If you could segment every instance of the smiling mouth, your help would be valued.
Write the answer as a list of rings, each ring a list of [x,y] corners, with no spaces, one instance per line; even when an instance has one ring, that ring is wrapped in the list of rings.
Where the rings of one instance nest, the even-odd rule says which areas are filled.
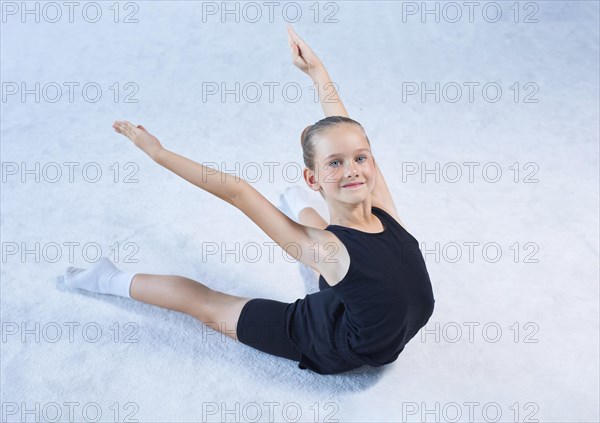
[[[344,185],[343,188],[351,188],[360,186],[364,184],[365,183],[351,183],[353,184]]]

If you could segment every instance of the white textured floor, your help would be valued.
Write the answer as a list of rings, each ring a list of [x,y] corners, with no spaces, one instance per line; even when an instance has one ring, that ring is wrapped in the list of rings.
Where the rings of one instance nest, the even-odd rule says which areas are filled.
[[[2,421],[125,421],[156,422],[228,421],[484,421],[599,422],[599,7],[596,1],[481,2],[469,22],[469,7],[458,1],[463,17],[452,24],[456,9],[431,1],[426,7],[444,12],[438,23],[433,15],[408,14],[423,2],[381,2],[277,3],[271,24],[267,4],[258,2],[263,17],[252,23],[257,9],[239,2],[240,22],[232,15],[202,15],[222,2],[117,2],[110,2],[78,3],[69,22],[69,7],[58,1],[61,17],[53,24],[57,9],[43,3],[27,2],[28,9],[40,8],[40,21],[22,12],[23,2],[2,2],[1,43],[2,268],[1,273],[1,383]],[[303,11],[294,26],[326,64],[351,117],[363,123],[405,225],[421,243],[434,289],[436,309],[429,323],[391,366],[326,377],[298,369],[295,362],[267,355],[218,335],[189,316],[117,297],[87,294],[64,287],[61,275],[66,266],[88,267],[100,251],[126,271],[185,275],[228,293],[291,302],[307,293],[303,270],[242,213],[155,164],[110,126],[117,118],[143,124],[169,149],[202,163],[212,162],[248,180],[277,206],[285,186],[302,183],[293,172],[303,166],[298,137],[304,127],[324,117],[308,78],[291,64],[284,16],[293,20],[295,4]],[[238,81],[240,97],[203,96],[208,86],[233,89]],[[424,82],[430,91],[439,83],[440,100],[407,93]],[[263,99],[252,103],[259,85]],[[463,98],[452,103],[458,85]],[[271,103],[267,84],[275,84]],[[502,18],[491,23],[498,7]],[[103,95],[94,103],[98,86]]]

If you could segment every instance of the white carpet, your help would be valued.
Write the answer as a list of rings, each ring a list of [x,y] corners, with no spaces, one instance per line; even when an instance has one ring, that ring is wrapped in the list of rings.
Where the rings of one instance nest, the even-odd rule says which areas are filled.
[[[304,127],[324,117],[320,105],[314,101],[309,79],[292,65],[280,5],[271,24],[266,6],[260,22],[223,22],[213,16],[202,22],[202,2],[136,2],[138,23],[115,23],[111,2],[98,2],[104,14],[96,24],[82,20],[80,4],[70,24],[66,5],[59,23],[8,14],[7,3],[1,28],[2,140],[1,387],[2,421],[70,421],[101,421],[180,422],[205,421],[332,421],[355,422],[428,421],[488,421],[599,422],[599,315],[598,146],[599,92],[598,2],[536,2],[538,23],[521,22],[533,11],[522,3],[517,24],[509,2],[499,2],[504,13],[498,23],[485,22],[478,7],[472,24],[465,15],[458,23],[411,18],[402,23],[402,2],[337,2],[336,23],[321,22],[335,9],[321,2],[318,24],[308,3],[302,3],[303,18],[293,27],[308,41],[327,66],[350,115],[364,125],[405,225],[422,244],[437,304],[429,324],[390,366],[327,377],[298,369],[295,362],[261,353],[212,331],[187,315],[116,297],[89,294],[65,288],[61,277],[66,266],[88,267],[98,247],[125,271],[184,275],[227,293],[292,302],[314,288],[306,270],[289,258],[241,212],[157,165],[110,127],[119,118],[142,124],[169,149],[199,162],[223,163],[224,170],[254,180],[254,186],[277,206],[284,188],[297,182],[281,175],[285,162],[303,166],[299,138]],[[258,84],[265,90],[259,102],[213,96],[202,102],[202,82]],[[453,96],[452,81],[464,88],[463,98],[455,103],[411,96],[402,102],[402,82],[439,82]],[[450,182],[454,167],[436,183],[433,175],[407,175],[403,167],[425,162],[428,169],[457,162],[464,174],[457,183]],[[37,103],[31,93],[24,100],[7,92],[24,81],[28,90],[54,82],[63,87],[63,97],[54,104],[52,84]],[[480,88],[490,81],[502,86],[502,99],[495,103],[483,100]],[[300,84],[303,96],[295,103],[283,100],[280,87],[289,82]],[[91,81],[103,88],[100,101],[84,101],[80,88]],[[503,171],[498,183],[484,180],[481,170],[486,163],[497,164]],[[207,247],[233,251],[239,242],[240,254],[206,255]],[[279,82],[273,103],[268,101],[267,83]],[[470,104],[465,82],[480,83]],[[68,101],[68,82],[77,82],[73,103]],[[472,183],[465,162],[478,162]],[[68,162],[79,163],[70,182]],[[132,11],[120,3],[120,21]],[[124,96],[133,94],[138,103],[123,103]],[[32,171],[21,180],[22,162]],[[98,181],[92,182],[97,167],[103,171]],[[468,243],[477,243],[470,261]],[[501,257],[494,263],[495,247],[501,248]],[[63,175],[52,183],[58,165]],[[512,100],[518,82],[519,101]],[[523,102],[531,94],[538,103]],[[440,255],[431,254],[438,242]]]

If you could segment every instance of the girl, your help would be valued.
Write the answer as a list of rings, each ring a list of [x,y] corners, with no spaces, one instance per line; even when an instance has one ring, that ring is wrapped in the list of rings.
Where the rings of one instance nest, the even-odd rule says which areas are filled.
[[[240,297],[220,292],[186,277],[121,272],[106,256],[86,270],[68,267],[65,276],[66,285],[101,293],[118,295],[188,314],[234,339],[264,352],[296,361],[301,369],[309,369],[320,374],[336,374],[367,365],[377,367],[394,362],[407,343],[431,317],[435,302],[428,273],[416,239],[404,229],[387,186],[371,150],[370,142],[362,126],[349,117],[334,88],[327,99],[330,78],[323,64],[312,49],[288,26],[288,39],[295,65],[317,83],[322,106],[327,117],[304,129],[301,138],[305,167],[303,174],[307,187],[320,194],[327,204],[331,225],[326,222],[315,209],[316,194],[294,188],[287,190],[284,197],[296,221],[289,218],[244,180],[208,168],[168,150],[141,125],[135,126],[127,121],[115,121],[114,130],[127,137],[157,163],[242,211],[282,248],[291,243],[297,247],[285,251],[312,269],[319,275],[319,291],[290,303],[261,298]]]

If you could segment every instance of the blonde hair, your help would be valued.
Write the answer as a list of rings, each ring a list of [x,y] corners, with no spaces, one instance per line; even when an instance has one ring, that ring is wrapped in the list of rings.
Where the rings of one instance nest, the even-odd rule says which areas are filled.
[[[370,142],[362,125],[358,122],[350,118],[342,116],[330,116],[318,121],[312,125],[307,126],[302,132],[301,137],[301,143],[303,154],[304,165],[311,170],[315,171],[316,139],[317,136],[341,124],[350,124],[358,126],[364,133],[370,147]],[[325,199],[321,188],[319,191],[322,197]]]

